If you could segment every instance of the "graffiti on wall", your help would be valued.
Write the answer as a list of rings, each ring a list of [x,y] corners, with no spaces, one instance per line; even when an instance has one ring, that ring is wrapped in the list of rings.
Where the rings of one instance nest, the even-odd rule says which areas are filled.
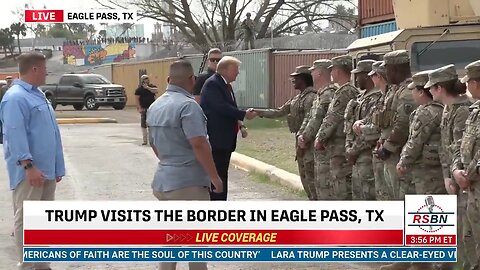
[[[64,45],[63,50],[64,64],[68,64],[77,66],[92,65],[98,65],[116,62],[119,62],[126,59],[130,59],[135,57],[135,43],[116,43],[107,45],[105,44],[72,45]]]

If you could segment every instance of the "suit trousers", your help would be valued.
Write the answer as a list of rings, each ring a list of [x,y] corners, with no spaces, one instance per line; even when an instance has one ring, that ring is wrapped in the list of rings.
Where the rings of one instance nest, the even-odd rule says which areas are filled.
[[[213,159],[219,176],[222,180],[223,184],[223,193],[215,193],[210,190],[210,199],[213,201],[217,200],[221,200],[225,201],[227,200],[228,186],[228,171],[232,152],[227,150],[213,150],[212,153]],[[212,190],[214,188],[212,184]]]
[[[51,263],[45,262],[39,262],[35,263],[29,262],[23,262],[23,201],[51,201],[55,200],[56,180],[46,180],[42,186],[38,187],[31,186],[29,180],[22,180],[13,191],[13,205],[15,214],[14,217],[14,226],[15,230],[14,235],[17,249],[18,269],[26,270],[37,269],[49,269]]]

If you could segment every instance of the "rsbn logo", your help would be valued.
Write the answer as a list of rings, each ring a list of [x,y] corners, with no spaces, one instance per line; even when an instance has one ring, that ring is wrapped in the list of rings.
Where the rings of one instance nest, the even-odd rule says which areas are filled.
[[[454,224],[449,222],[449,216],[454,215],[454,212],[445,212],[440,206],[436,205],[432,196],[427,196],[425,199],[425,204],[418,208],[417,212],[409,212],[408,214],[412,215],[413,221],[407,226],[418,226],[422,230],[429,233],[434,233],[439,231],[445,226],[454,226]],[[452,217],[455,218],[455,216]]]

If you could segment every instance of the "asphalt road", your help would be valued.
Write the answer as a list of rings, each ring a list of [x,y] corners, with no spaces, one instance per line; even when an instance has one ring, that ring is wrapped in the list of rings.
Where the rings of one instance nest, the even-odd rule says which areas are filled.
[[[57,190],[57,200],[155,200],[152,194],[150,185],[157,163],[156,158],[149,147],[141,146],[141,134],[137,123],[127,124],[61,125],[67,171],[67,175],[59,184]],[[242,171],[231,167],[230,174],[230,200],[299,200],[303,199],[285,189],[280,188],[274,185],[256,180]],[[0,187],[0,210],[0,242],[3,243],[0,249],[0,269],[15,269],[13,237],[9,236],[13,226],[13,212],[11,202],[11,193],[8,188],[7,175],[4,162],[0,162],[0,175],[3,181]],[[354,269],[376,269],[369,265],[336,264],[260,263],[233,263],[226,264],[212,263],[210,269],[252,270],[257,269]],[[156,269],[157,264],[138,264],[116,263],[109,264],[89,263],[72,263],[66,264],[54,263],[52,269],[66,269]],[[114,114],[118,116],[123,113],[127,116],[118,121],[137,121],[133,118],[138,116],[135,111],[109,111],[99,110],[93,114]],[[187,264],[179,264],[178,270],[188,269]],[[73,112],[77,114],[89,114],[93,112]],[[61,111],[57,114],[70,113]]]

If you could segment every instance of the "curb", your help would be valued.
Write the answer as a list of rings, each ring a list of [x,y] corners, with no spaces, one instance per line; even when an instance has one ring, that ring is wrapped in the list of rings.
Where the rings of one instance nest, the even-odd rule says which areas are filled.
[[[117,121],[116,119],[108,118],[57,118],[57,123],[60,124],[82,124],[101,123],[117,123]]]
[[[278,168],[274,166],[260,161],[245,155],[233,151],[231,159],[232,164],[243,170],[262,174],[266,175],[271,180],[279,183],[284,186],[287,186],[296,190],[303,191],[304,189],[300,179],[300,176],[286,171]]]

